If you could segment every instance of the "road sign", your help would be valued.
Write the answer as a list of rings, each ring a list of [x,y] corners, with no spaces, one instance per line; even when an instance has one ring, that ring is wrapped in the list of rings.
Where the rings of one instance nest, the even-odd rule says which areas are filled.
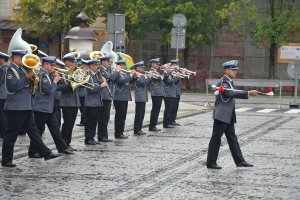
[[[186,48],[185,47],[185,33],[186,33],[185,29],[181,28],[172,28],[171,37],[171,48],[182,49]]]
[[[185,26],[186,24],[186,19],[185,15],[184,15],[180,13],[176,14],[175,14],[172,20],[172,22],[175,28],[176,27],[181,27],[181,28]]]
[[[107,23],[109,36],[109,41],[112,41],[114,46],[114,51],[118,50],[117,49],[117,47],[125,50],[125,15],[123,14],[108,14],[108,25]]]

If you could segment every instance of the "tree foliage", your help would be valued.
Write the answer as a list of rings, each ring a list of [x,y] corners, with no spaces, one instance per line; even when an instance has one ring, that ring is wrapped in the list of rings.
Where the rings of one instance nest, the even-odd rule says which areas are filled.
[[[269,78],[275,78],[276,48],[285,43],[297,41],[297,38],[293,37],[294,31],[300,31],[300,19],[299,15],[300,11],[300,3],[294,0],[272,0],[266,1],[266,8],[259,10],[256,4],[255,4],[250,0],[234,0],[225,5],[223,9],[218,12],[218,15],[224,20],[234,29],[243,29],[245,33],[250,33],[253,40],[257,45],[270,49],[270,63]]]
[[[97,8],[100,7],[102,1],[100,0],[42,0],[20,0],[18,4],[19,8],[19,12],[14,16],[28,31],[32,31],[40,35],[44,34],[51,35],[55,35],[67,31],[70,27],[78,25],[76,21],[76,17],[82,9],[86,12],[90,19],[89,22],[93,22],[100,14]]]
[[[172,19],[176,13],[181,13],[185,15],[187,19],[186,30],[186,43],[188,47],[193,46],[201,46],[213,43],[216,39],[217,35],[217,28],[220,21],[217,17],[216,12],[223,7],[225,1],[219,0],[195,0],[191,1],[183,0],[150,0],[152,1],[144,0],[113,0],[109,1],[104,1],[101,8],[102,16],[106,17],[108,13],[125,13],[126,19],[126,29],[129,33],[129,37],[132,39],[143,39],[147,33],[153,31],[158,31],[161,41],[166,44],[169,44],[171,39]]]

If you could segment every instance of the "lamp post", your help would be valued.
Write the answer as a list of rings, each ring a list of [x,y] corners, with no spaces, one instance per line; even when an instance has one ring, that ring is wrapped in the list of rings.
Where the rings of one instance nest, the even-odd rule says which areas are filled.
[[[87,23],[89,19],[89,18],[85,13],[83,10],[76,16],[77,21],[81,24],[78,26],[74,27],[70,29],[65,39],[69,39],[69,51],[75,51],[81,53],[83,53],[88,52],[93,50],[93,41],[97,41],[96,36],[96,35],[93,30],[89,28]]]

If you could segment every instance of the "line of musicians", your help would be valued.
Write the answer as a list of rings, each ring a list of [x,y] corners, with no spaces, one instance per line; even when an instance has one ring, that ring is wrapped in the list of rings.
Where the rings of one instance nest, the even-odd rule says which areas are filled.
[[[148,101],[147,90],[148,85],[151,89],[152,107],[150,119],[149,131],[161,131],[157,126],[157,121],[163,99],[165,104],[163,123],[163,128],[174,128],[177,124],[176,119],[181,93],[181,79],[186,70],[178,67],[179,59],[171,60],[170,65],[165,65],[161,74],[159,70],[159,58],[150,60],[151,68],[148,74],[144,72],[145,65],[143,61],[136,63],[131,70],[127,70],[125,59],[117,61],[116,69],[112,70],[109,55],[104,55],[98,59],[81,58],[80,66],[77,66],[77,59],[73,53],[68,53],[62,58],[63,62],[48,55],[39,50],[37,55],[41,58],[42,66],[38,75],[24,66],[22,59],[28,52],[22,50],[13,50],[11,57],[0,51],[0,133],[3,138],[2,153],[2,166],[9,167],[16,167],[13,163],[13,152],[15,141],[20,133],[25,130],[30,139],[30,146],[28,152],[29,158],[43,158],[47,160],[55,158],[63,154],[73,154],[76,149],[71,146],[72,134],[79,107],[82,117],[80,124],[85,126],[85,145],[95,145],[101,142],[112,142],[108,137],[108,123],[110,119],[111,103],[115,108],[115,116],[114,123],[115,131],[114,136],[118,139],[125,139],[129,138],[124,133],[125,124],[128,106],[128,101],[132,100],[130,89],[131,83],[135,89],[135,102],[134,135],[140,136],[146,134],[142,129],[145,112],[146,102]],[[47,124],[59,154],[54,154],[43,142],[41,138]],[[82,84],[75,86],[71,71],[75,72],[79,68],[83,70],[79,73],[85,72],[89,78]],[[38,86],[33,97],[30,91],[30,82],[35,75],[38,80]],[[63,121],[61,126],[61,110]],[[96,142],[96,130],[98,139]]]

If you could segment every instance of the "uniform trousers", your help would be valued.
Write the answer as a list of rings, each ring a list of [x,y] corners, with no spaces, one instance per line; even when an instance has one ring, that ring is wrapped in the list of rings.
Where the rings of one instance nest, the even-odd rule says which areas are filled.
[[[34,117],[36,124],[37,127],[39,131],[40,137],[43,134],[45,127],[46,124],[50,132],[58,152],[61,152],[67,149],[69,147],[68,146],[65,141],[61,134],[60,130],[55,113],[50,113],[40,112],[34,111]],[[31,155],[35,154],[36,152],[31,141],[29,148],[28,154]]]
[[[103,101],[103,105],[104,106],[100,107],[100,113],[101,113],[98,118],[98,140],[107,139],[108,139],[108,128],[107,130],[108,123],[110,119],[111,101],[112,100],[101,100]]]
[[[6,130],[7,124],[6,115],[5,117],[4,107],[5,99],[0,99],[0,135],[3,135]]]
[[[209,144],[207,159],[207,165],[211,165],[216,164],[216,163],[218,156],[221,143],[221,138],[223,134],[224,133],[225,133],[231,153],[236,164],[245,161],[242,154],[235,131],[234,123],[233,122],[229,124],[223,122],[218,120],[214,120],[212,137],[211,138]]]
[[[180,99],[180,95],[177,95],[177,96],[174,101],[174,106],[171,113],[171,123],[174,123],[177,117],[177,114],[179,106]]]
[[[85,134],[85,142],[90,141],[94,141],[94,136],[95,138],[97,124],[100,113],[101,107],[85,107],[86,113],[86,117]]]
[[[62,129],[61,132],[64,139],[68,146],[69,145],[70,145],[72,137],[72,133],[73,129],[76,119],[78,111],[78,107],[62,107],[63,119]]]
[[[25,111],[5,111],[5,112],[7,119],[7,131],[5,132],[3,136],[2,157],[2,164],[11,163],[13,159],[14,145],[18,136],[18,135],[23,127],[25,127],[25,129],[35,150],[43,157],[51,153],[51,150],[48,148],[46,146],[43,142],[39,133],[39,131],[36,126],[33,115],[33,111],[29,110]]]
[[[136,105],[135,110],[134,127],[134,133],[136,133],[142,129],[143,119],[144,121],[145,110],[146,102],[135,102]]]
[[[170,125],[172,121],[171,122],[172,117],[171,119],[171,113],[174,108],[174,106],[176,98],[172,97],[164,97],[165,111],[164,109],[163,125],[165,126]]]
[[[119,137],[119,136],[123,135],[124,130],[125,126],[125,122],[127,113],[128,105],[128,101],[122,101],[114,100],[113,103],[114,103],[115,111],[115,117],[114,121],[115,129],[115,137]]]
[[[150,119],[149,129],[151,129],[155,127],[156,127],[159,115],[159,113],[161,108],[163,97],[161,96],[151,96],[152,100],[152,108],[151,112]]]
[[[86,110],[84,104],[85,106],[85,97],[80,97],[80,102],[81,106],[79,108],[81,115],[80,125],[81,124],[85,124],[86,120]]]
[[[60,100],[55,100],[54,103],[54,112],[57,119],[57,124],[58,122],[59,127],[61,127],[61,113]]]

